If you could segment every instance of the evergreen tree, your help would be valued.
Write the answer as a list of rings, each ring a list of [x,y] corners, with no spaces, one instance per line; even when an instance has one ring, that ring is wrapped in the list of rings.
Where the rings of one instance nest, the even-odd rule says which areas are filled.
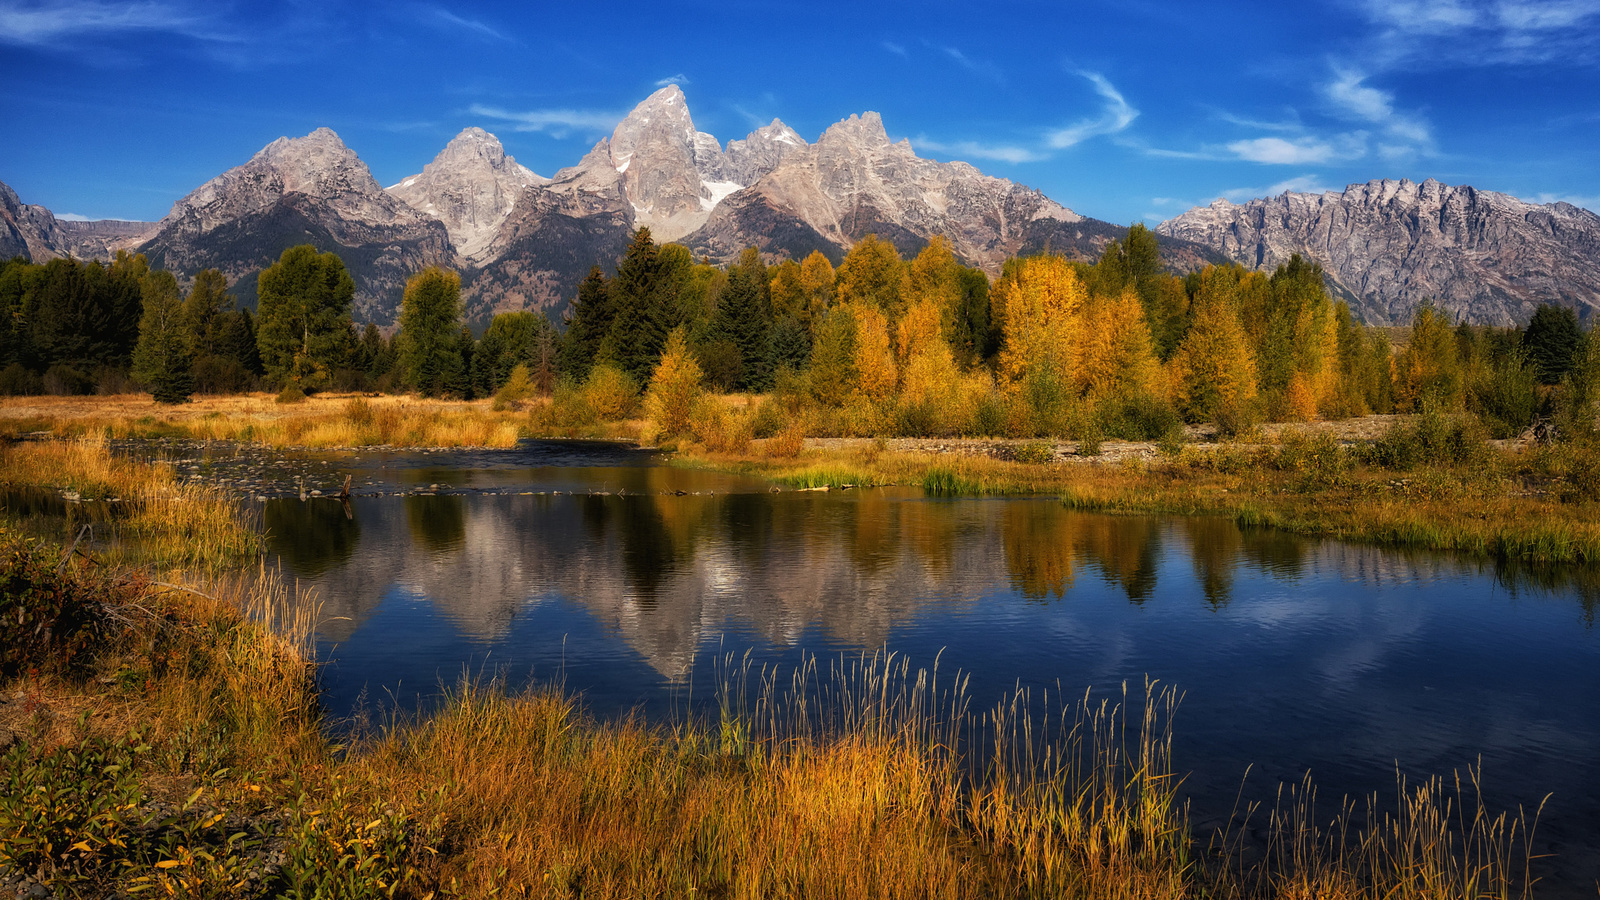
[[[350,329],[350,310],[356,286],[339,257],[331,252],[319,253],[308,243],[285,250],[278,261],[261,273],[258,279],[257,345],[266,375],[274,385],[294,385],[305,391],[320,388],[328,384],[332,370],[340,365]]]
[[[561,346],[560,369],[578,383],[587,381],[591,369],[599,360],[603,344],[616,318],[616,308],[612,298],[611,282],[596,265],[580,285],[567,317],[567,329]]]
[[[770,388],[773,371],[769,334],[772,322],[770,296],[770,280],[757,248],[749,247],[742,252],[738,261],[728,269],[728,283],[718,300],[717,308],[711,324],[712,334],[731,343],[739,349],[740,368],[736,387],[741,390],[761,391]]]
[[[615,361],[636,382],[643,383],[648,379],[660,357],[667,333],[676,325],[676,297],[670,295],[669,284],[663,276],[663,264],[660,252],[647,227],[640,227],[635,233],[610,287],[616,316],[602,346],[602,355]]]
[[[461,328],[460,279],[457,273],[437,267],[428,267],[408,280],[403,297],[397,341],[398,360],[403,382],[425,396],[439,396],[449,393],[463,395],[471,392],[466,380],[467,363],[462,354]],[[468,331],[467,342],[470,349],[471,336]]]
[[[1542,303],[1535,311],[1521,337],[1521,346],[1538,375],[1540,382],[1546,385],[1558,384],[1572,369],[1583,335],[1575,314],[1571,308]]]
[[[193,389],[191,373],[191,336],[186,325],[183,303],[176,280],[168,271],[155,271],[145,276],[142,291],[142,314],[140,322],[140,336],[132,358],[134,376],[151,391],[154,398],[159,403],[174,404],[187,402]]]

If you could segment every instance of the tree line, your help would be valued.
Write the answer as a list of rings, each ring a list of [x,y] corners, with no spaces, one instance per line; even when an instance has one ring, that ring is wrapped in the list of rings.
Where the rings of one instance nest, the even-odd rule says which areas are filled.
[[[629,413],[666,364],[673,377],[712,392],[775,393],[816,432],[1158,438],[1187,422],[1211,422],[1232,433],[1263,420],[1304,420],[1438,408],[1471,410],[1501,436],[1517,432],[1561,401],[1591,389],[1599,352],[1568,308],[1541,306],[1525,329],[1453,325],[1431,304],[1419,307],[1408,335],[1364,326],[1328,294],[1321,267],[1297,256],[1270,274],[1219,264],[1180,277],[1164,270],[1154,234],[1137,224],[1090,264],[1047,254],[1008,260],[997,280],[961,263],[937,236],[910,260],[875,235],[857,242],[837,267],[821,252],[769,265],[753,246],[722,267],[638,228],[612,276],[596,265],[581,283],[559,330],[544,314],[498,313],[479,338],[463,323],[459,274],[432,266],[408,280],[394,337],[351,322],[354,282],[338,256],[305,245],[289,249],[258,277],[258,312],[236,308],[220,271],[202,270],[185,295],[171,273],[150,270],[142,256],[121,253],[109,264],[61,259],[38,265],[15,259],[0,267],[0,393],[108,393],[138,383],[162,401],[266,387],[294,394],[328,389],[411,390],[429,396],[482,397],[513,387],[513,393],[578,396],[585,387],[623,398],[607,405],[613,414]]]

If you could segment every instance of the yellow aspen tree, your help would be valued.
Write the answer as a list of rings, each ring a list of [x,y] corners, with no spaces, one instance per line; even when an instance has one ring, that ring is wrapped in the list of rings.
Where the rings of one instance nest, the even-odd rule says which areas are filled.
[[[1117,393],[1148,394],[1161,393],[1161,370],[1154,350],[1142,303],[1137,293],[1130,286],[1112,296],[1092,298],[1083,316],[1088,324],[1079,361],[1077,387],[1080,393],[1098,396]]]
[[[689,345],[684,328],[680,326],[669,333],[660,362],[655,368],[645,398],[645,415],[654,422],[659,436],[671,436],[689,432],[691,411],[702,396],[702,371]]]
[[[957,326],[964,295],[961,266],[942,237],[935,236],[907,267],[902,286],[902,294],[909,308],[924,300],[931,300],[940,316],[939,322],[941,334],[948,343],[953,345],[958,341]]]
[[[1463,381],[1458,348],[1453,330],[1442,314],[1429,302],[1425,302],[1414,314],[1410,339],[1396,362],[1395,389],[1397,409],[1404,411],[1419,411],[1429,402],[1453,409],[1462,403]]]
[[[909,309],[900,325],[898,346],[901,354],[901,402],[907,406],[919,406],[933,415],[935,429],[942,430],[950,424],[960,400],[960,374],[950,347],[940,331],[940,312],[934,298],[924,297]]]
[[[770,275],[770,293],[773,318],[779,320],[790,316],[802,322],[807,314],[807,296],[802,282],[800,264],[791,259],[787,259],[769,269]]]
[[[1014,389],[1034,374],[1048,374],[1065,385],[1075,378],[1082,324],[1080,313],[1087,299],[1086,289],[1073,268],[1065,259],[1055,256],[1040,256],[1023,260],[995,289],[1004,312],[1005,349],[1001,356],[1000,371],[1006,384]]]
[[[875,306],[859,303],[851,303],[857,326],[855,367],[857,378],[857,389],[870,400],[880,401],[891,397],[895,392],[897,380],[897,369],[891,345],[888,322],[884,313]]]
[[[833,306],[835,290],[835,270],[827,257],[819,251],[813,251],[800,265],[800,284],[806,299],[806,315],[802,320],[814,335],[827,311]]]
[[[1220,417],[1238,418],[1247,414],[1257,395],[1256,370],[1248,339],[1235,306],[1237,281],[1228,274],[1225,267],[1209,267],[1200,274],[1200,289],[1196,297],[1194,322],[1169,363],[1169,378],[1175,404],[1188,421],[1215,421]]]
[[[897,322],[904,310],[904,301],[900,291],[904,265],[894,245],[870,233],[851,249],[837,270],[835,280],[835,293],[838,303],[853,302],[861,306],[874,306],[891,322]]]

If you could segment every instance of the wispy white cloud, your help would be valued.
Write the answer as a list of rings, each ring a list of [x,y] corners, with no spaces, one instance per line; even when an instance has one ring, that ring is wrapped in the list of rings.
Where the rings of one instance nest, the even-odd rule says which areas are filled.
[[[972,73],[999,83],[1004,83],[1005,78],[1004,74],[998,66],[992,63],[972,58],[957,47],[928,44],[929,47],[937,50],[962,68]]]
[[[1256,130],[1278,132],[1299,132],[1304,130],[1305,126],[1298,116],[1291,110],[1290,118],[1280,121],[1273,121],[1257,119],[1235,115],[1226,111],[1218,111],[1217,116],[1222,122]]]
[[[78,222],[82,222],[93,221],[88,217],[80,214],[70,213],[58,213],[53,216],[59,221]]]
[[[880,46],[887,51],[903,58],[909,58],[909,52],[905,46],[895,42],[886,40],[881,42]]]
[[[1306,174],[1282,181],[1267,187],[1242,187],[1223,190],[1217,196],[1235,203],[1240,203],[1260,197],[1275,197],[1287,192],[1320,194],[1340,189],[1325,185],[1321,176]]]
[[[659,80],[654,83],[657,88],[661,88],[670,85],[677,85],[681,86],[691,83],[689,77],[684,74],[680,73]]]
[[[1427,155],[1434,152],[1434,142],[1430,125],[1420,115],[1400,112],[1394,107],[1394,95],[1366,84],[1366,75],[1351,69],[1336,69],[1333,80],[1323,88],[1325,95],[1337,111],[1347,116],[1370,123],[1382,129],[1384,140],[1382,152],[1389,156],[1417,153]]]
[[[1033,162],[1047,159],[1048,155],[1029,148],[1013,145],[988,144],[972,141],[942,142],[919,135],[911,140],[913,146],[920,150],[974,159],[994,160],[1014,163]]]
[[[1226,149],[1238,159],[1265,164],[1294,165],[1320,165],[1359,159],[1367,153],[1366,132],[1355,132],[1348,134],[1336,135],[1329,138],[1306,136],[1290,139],[1273,136],[1234,141],[1225,145]]]
[[[39,46],[53,44],[60,40],[90,34],[111,34],[143,31],[173,34],[209,41],[236,41],[236,37],[219,28],[211,18],[163,2],[98,2],[91,0],[47,4],[0,0],[0,43]]]
[[[1541,204],[1548,204],[1563,202],[1600,214],[1600,195],[1590,195],[1586,196],[1560,193],[1541,192],[1534,195],[1535,201]]]
[[[1362,54],[1378,67],[1427,65],[1441,61],[1456,65],[1493,65],[1553,61],[1578,64],[1595,57],[1594,26],[1600,22],[1600,4],[1592,0],[1359,0],[1358,7],[1367,20],[1382,31],[1365,41]]]
[[[1118,133],[1127,128],[1139,115],[1139,111],[1131,106],[1117,89],[1103,75],[1086,71],[1078,73],[1090,81],[1104,102],[1103,109],[1099,116],[1085,119],[1067,127],[1050,132],[1047,136],[1047,142],[1052,148],[1062,149],[1071,147],[1093,137]]]
[[[444,8],[428,6],[424,8],[424,19],[447,25],[480,37],[510,43],[513,39],[491,26],[481,21],[460,16]]]
[[[559,137],[573,131],[588,132],[610,132],[622,118],[624,114],[613,112],[589,110],[555,109],[520,111],[508,110],[474,103],[469,109],[472,114],[502,121],[510,125],[514,132],[544,132]]]

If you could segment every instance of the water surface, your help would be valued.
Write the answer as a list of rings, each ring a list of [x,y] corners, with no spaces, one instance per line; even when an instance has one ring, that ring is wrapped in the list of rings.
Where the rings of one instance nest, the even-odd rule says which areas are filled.
[[[651,455],[603,445],[531,444],[512,451],[282,455],[273,466],[201,456],[186,464],[220,479],[255,477],[271,546],[286,571],[318,589],[328,704],[339,715],[389,702],[412,708],[464,673],[501,672],[515,684],[560,679],[601,716],[637,709],[655,715],[710,695],[723,653],[779,664],[885,647],[920,664],[967,671],[974,705],[994,703],[1016,687],[1110,691],[1152,676],[1183,691],[1174,750],[1200,825],[1226,818],[1240,792],[1259,800],[1310,771],[1330,812],[1339,794],[1392,793],[1396,772],[1425,777],[1480,763],[1490,804],[1509,808],[1553,795],[1541,822],[1539,847],[1560,857],[1542,865],[1547,896],[1594,896],[1600,851],[1600,642],[1592,623],[1600,579],[1584,569],[1524,574],[1447,554],[1397,552],[1240,528],[1222,519],[1083,515],[1049,499],[928,499],[918,489],[775,493],[763,482],[667,467]],[[346,472],[357,489],[351,502],[298,497],[300,483],[330,492]]]

